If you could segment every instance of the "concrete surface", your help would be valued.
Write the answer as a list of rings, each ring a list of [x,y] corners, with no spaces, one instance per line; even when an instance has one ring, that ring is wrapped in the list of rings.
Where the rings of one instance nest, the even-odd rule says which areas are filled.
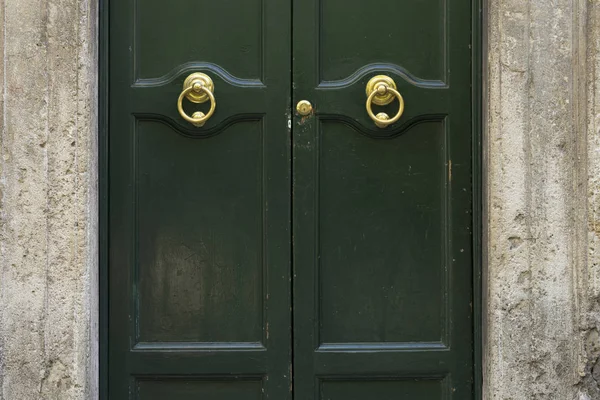
[[[0,0],[0,116],[0,400],[65,399],[93,399],[97,390],[97,283],[96,96],[96,0]]]
[[[488,399],[538,399],[567,400],[600,399],[598,358],[600,347],[598,334],[600,281],[598,220],[600,184],[599,95],[600,3],[596,0],[489,0],[489,37],[487,170],[488,227],[487,314],[485,393]]]

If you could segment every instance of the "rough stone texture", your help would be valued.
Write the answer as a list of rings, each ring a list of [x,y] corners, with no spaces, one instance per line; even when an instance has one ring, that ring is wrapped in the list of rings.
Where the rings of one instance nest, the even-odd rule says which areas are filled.
[[[91,399],[97,396],[97,252],[96,75],[97,71],[96,52],[96,0],[0,0],[0,117],[0,400],[64,399]]]
[[[487,399],[509,400],[526,399],[570,400],[600,399],[600,372],[599,357],[600,299],[600,144],[599,133],[600,99],[600,3],[596,0],[489,0],[489,20],[487,170],[488,245],[487,288],[485,395]]]
[[[586,186],[581,196],[589,202],[586,204],[587,212],[581,219],[580,226],[584,226],[587,241],[583,253],[585,260],[581,262],[577,282],[579,313],[579,335],[582,346],[579,350],[580,378],[577,384],[579,400],[600,399],[600,340],[599,336],[600,324],[600,1],[588,1],[587,6],[587,14],[581,17],[585,26],[583,35],[586,39],[581,48],[581,74],[587,78],[581,82],[579,89],[583,96],[581,126],[587,129],[587,138],[582,144],[582,151],[585,155],[587,168],[585,172]]]

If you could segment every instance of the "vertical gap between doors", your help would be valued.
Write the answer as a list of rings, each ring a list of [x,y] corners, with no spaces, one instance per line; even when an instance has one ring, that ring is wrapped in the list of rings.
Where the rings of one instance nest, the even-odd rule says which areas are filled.
[[[290,8],[290,26],[289,30],[290,34],[290,52],[289,57],[290,67],[289,74],[290,78],[289,113],[289,129],[290,157],[289,161],[290,165],[290,185],[289,189],[290,197],[290,276],[289,285],[290,283],[290,362],[289,375],[290,387],[290,398],[294,400],[294,348],[294,287],[295,282],[294,245],[294,147],[294,102],[295,98],[294,93],[294,74],[294,43],[293,39],[294,25],[294,1],[292,1]]]

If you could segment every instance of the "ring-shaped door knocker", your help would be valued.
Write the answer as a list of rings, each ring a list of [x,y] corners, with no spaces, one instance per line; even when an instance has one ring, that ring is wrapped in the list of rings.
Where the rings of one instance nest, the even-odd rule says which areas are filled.
[[[209,118],[214,114],[216,107],[216,102],[214,94],[214,84],[212,80],[208,75],[201,73],[193,73],[186,78],[183,87],[184,89],[181,93],[177,102],[177,108],[182,118],[197,127],[202,127]],[[199,111],[195,112],[192,116],[187,115],[183,109],[183,100],[185,98],[194,103],[203,103],[210,100],[211,105],[209,111],[205,114]]]
[[[379,75],[372,78],[367,84],[366,92],[367,94],[366,109],[369,116],[374,122],[377,127],[384,128],[398,121],[403,114],[405,105],[403,97],[399,92],[393,79],[385,75]],[[399,103],[399,109],[396,115],[392,118],[389,117],[387,113],[381,112],[375,115],[372,109],[372,104],[380,105],[386,105],[391,103],[395,99],[397,99]]]

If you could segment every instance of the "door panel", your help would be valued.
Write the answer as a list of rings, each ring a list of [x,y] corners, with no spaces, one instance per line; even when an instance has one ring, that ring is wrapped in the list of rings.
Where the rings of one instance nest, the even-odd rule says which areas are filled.
[[[321,249],[316,279],[320,289],[320,346],[328,346],[343,343],[362,343],[373,346],[391,343],[401,347],[404,343],[425,342],[440,345],[446,342],[447,313],[444,304],[447,278],[443,260],[446,218],[445,205],[446,155],[444,151],[444,123],[433,122],[417,125],[402,137],[389,140],[375,140],[359,134],[346,126],[329,121],[322,123],[315,146],[319,148],[318,188],[319,236],[318,244]]]
[[[263,316],[264,302],[262,252],[263,232],[262,207],[262,127],[260,122],[241,122],[225,129],[211,139],[209,145],[203,140],[192,140],[180,135],[174,135],[171,127],[151,121],[139,121],[136,135],[138,156],[137,179],[139,204],[138,243],[140,250],[137,277],[138,343],[167,342],[171,345],[182,342],[215,343],[233,342],[260,345],[264,345]]]
[[[473,399],[472,253],[471,66],[471,2],[427,0],[367,2],[363,1],[309,0],[294,2],[293,18],[294,56],[294,101],[311,100],[314,112],[308,116],[296,116],[294,123],[293,163],[294,317],[294,388],[296,400],[388,398],[401,399]],[[366,83],[374,76],[383,74],[392,77],[405,100],[404,116],[396,123],[384,129],[377,128],[366,112]],[[374,110],[396,115],[398,100]]]
[[[368,65],[383,62],[399,66],[420,79],[445,82],[446,72],[446,9],[451,0],[420,0],[398,1],[388,0],[375,2],[352,0],[320,0],[317,5],[320,16],[319,37],[315,42],[314,48],[318,51],[318,60],[319,82],[328,82],[342,80]]]
[[[110,2],[109,137],[109,240],[108,247],[109,291],[109,399],[228,399],[289,398],[291,385],[290,242],[290,134],[288,124],[291,91],[290,58],[280,56],[291,52],[290,3],[230,0],[210,3],[187,0],[170,3],[154,0],[123,0]],[[193,72],[202,72],[212,77],[217,108],[214,114],[201,129],[181,119],[176,106],[185,78]],[[197,110],[206,112],[209,103],[195,104],[184,100],[184,110],[189,114]]]
[[[326,379],[320,382],[320,398],[331,400],[357,400],[372,399],[375,395],[378,400],[419,399],[444,399],[443,394],[446,389],[447,383],[442,379],[437,379],[392,379],[370,380],[338,380]]]
[[[133,6],[137,9],[136,15],[137,31],[135,46],[137,62],[136,66],[136,78],[147,79],[163,76],[173,70],[193,61],[205,61],[223,67],[234,76],[245,79],[262,80],[264,69],[264,51],[263,44],[264,14],[263,0],[222,0],[217,2],[199,1],[179,1],[174,4],[166,6],[164,1],[156,0],[137,0]],[[279,24],[282,29],[289,29],[287,24]]]
[[[184,400],[196,400],[200,399],[223,400],[237,399],[252,400],[259,400],[263,398],[262,387],[262,383],[260,379],[250,380],[236,380],[226,379],[216,380],[212,379],[202,380],[192,380],[183,378],[169,378],[162,380],[157,379],[147,380],[137,380],[136,385],[137,393],[140,399],[157,400],[165,400],[169,399]]]

